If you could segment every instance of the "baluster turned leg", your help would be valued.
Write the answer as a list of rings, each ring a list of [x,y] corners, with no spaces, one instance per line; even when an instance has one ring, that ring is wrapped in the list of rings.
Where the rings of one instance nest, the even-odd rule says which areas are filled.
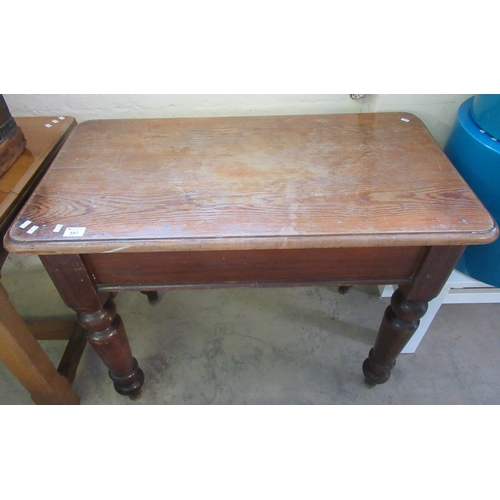
[[[396,359],[417,329],[421,319],[426,313],[429,301],[438,296],[463,252],[464,247],[447,246],[443,247],[430,247],[415,274],[411,283],[400,286],[394,293],[391,299],[391,305],[386,309],[374,347],[363,364],[363,371],[367,385],[372,386],[387,382],[396,363]]]
[[[135,358],[133,358],[128,340],[121,318],[117,313],[115,304],[109,293],[105,294],[98,292],[91,276],[82,259],[79,255],[53,255],[40,257],[45,267],[66,305],[76,311],[79,323],[85,330],[88,341],[108,368],[116,390],[120,395],[137,396],[144,382],[144,375]]]
[[[421,319],[425,314],[428,307],[428,302],[422,301],[410,301],[405,298],[402,291],[398,289],[394,293],[391,300],[391,304],[385,311],[374,348],[370,352],[363,365],[363,371],[367,385],[373,386],[387,382],[396,363],[396,359],[417,329]]]
[[[132,355],[121,317],[116,312],[116,306],[111,296],[101,309],[95,312],[79,312],[77,316],[79,323],[85,330],[88,341],[109,369],[109,376],[113,380],[115,389],[120,395],[134,395],[140,390],[144,381],[144,375],[136,360]]]

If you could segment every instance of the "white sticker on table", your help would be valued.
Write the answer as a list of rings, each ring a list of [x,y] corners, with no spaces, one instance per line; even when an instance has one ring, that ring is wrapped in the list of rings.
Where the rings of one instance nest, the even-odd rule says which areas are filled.
[[[83,236],[86,230],[86,227],[67,227],[63,235],[63,237],[79,237]]]
[[[54,233],[56,233],[60,232],[63,227],[63,225],[61,224],[57,224],[53,230]]]
[[[27,220],[19,226],[21,227],[19,228],[23,229],[27,228],[32,222],[29,220]]]
[[[39,229],[39,226],[35,226],[35,225],[31,227],[27,232],[29,234],[35,234],[33,233]]]

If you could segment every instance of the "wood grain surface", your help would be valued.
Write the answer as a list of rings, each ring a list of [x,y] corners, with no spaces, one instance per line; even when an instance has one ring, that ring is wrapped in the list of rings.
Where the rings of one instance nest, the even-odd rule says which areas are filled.
[[[0,233],[6,231],[11,221],[10,216],[16,213],[16,209],[26,200],[26,196],[45,172],[67,136],[76,125],[76,120],[72,117],[67,117],[63,120],[53,117],[15,117],[16,122],[22,130],[27,141],[26,148],[10,169],[0,178]],[[46,127],[47,122],[52,127]],[[58,123],[51,122],[56,119]]]
[[[458,245],[487,243],[496,239],[498,230],[495,223],[443,153],[419,119],[408,113],[365,114],[265,117],[202,118],[139,120],[103,120],[86,122],[77,126],[12,228],[5,245],[11,252],[40,254],[161,251],[274,249],[424,245]],[[67,227],[85,227],[84,236],[64,237]],[[29,219],[38,229],[32,234],[19,226]],[[56,225],[63,225],[61,232],[53,232]]]

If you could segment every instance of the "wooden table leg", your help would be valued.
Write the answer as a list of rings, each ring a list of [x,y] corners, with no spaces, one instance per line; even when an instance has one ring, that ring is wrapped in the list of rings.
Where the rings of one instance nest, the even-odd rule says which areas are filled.
[[[400,288],[394,292],[391,301],[391,305],[386,309],[374,347],[369,354],[363,365],[363,372],[368,385],[382,384],[388,381],[392,370],[396,363],[396,359],[419,326],[420,319],[425,315],[428,305],[428,301],[407,301]]]
[[[109,293],[104,294],[97,292],[91,277],[79,255],[57,255],[40,257],[47,271],[67,306],[75,310],[80,324],[85,330],[88,342],[94,349],[108,368],[116,390],[120,395],[136,396],[144,383],[144,375],[137,362],[133,357],[123,323],[116,311],[116,307]]]
[[[36,404],[79,404],[79,399],[68,380],[58,372],[40,345],[31,333],[28,327],[16,311],[8,299],[8,294],[0,283],[0,358],[12,373],[28,391]]]
[[[396,363],[396,359],[417,329],[421,319],[426,313],[429,301],[437,297],[455,267],[463,252],[464,247],[431,247],[423,260],[411,284],[398,287],[391,299],[391,305],[386,309],[374,347],[370,352],[362,367],[367,385],[372,386],[387,382]]]
[[[147,296],[148,300],[151,305],[156,305],[159,301],[159,295],[157,291],[142,291],[141,293]]]

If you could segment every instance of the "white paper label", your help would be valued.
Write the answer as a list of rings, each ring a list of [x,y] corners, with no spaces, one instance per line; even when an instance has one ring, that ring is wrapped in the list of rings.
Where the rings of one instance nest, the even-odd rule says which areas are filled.
[[[30,220],[26,220],[23,224],[20,225],[20,228],[23,229],[27,228],[32,222]]]
[[[52,123],[56,124],[60,122],[59,121],[54,119],[53,121],[52,119]]]
[[[83,236],[86,230],[86,227],[67,227],[63,235],[63,237],[79,237]]]
[[[52,125],[48,123],[44,125],[46,126],[44,127],[51,128],[52,126]]]
[[[58,120],[65,120],[65,118],[66,117],[62,116],[57,117],[60,119]]]
[[[63,227],[63,225],[61,224],[57,224],[53,230],[54,233],[56,233],[60,232]]]
[[[37,226],[33,226],[26,232],[29,234],[34,234],[34,232],[38,230],[39,227]]]

